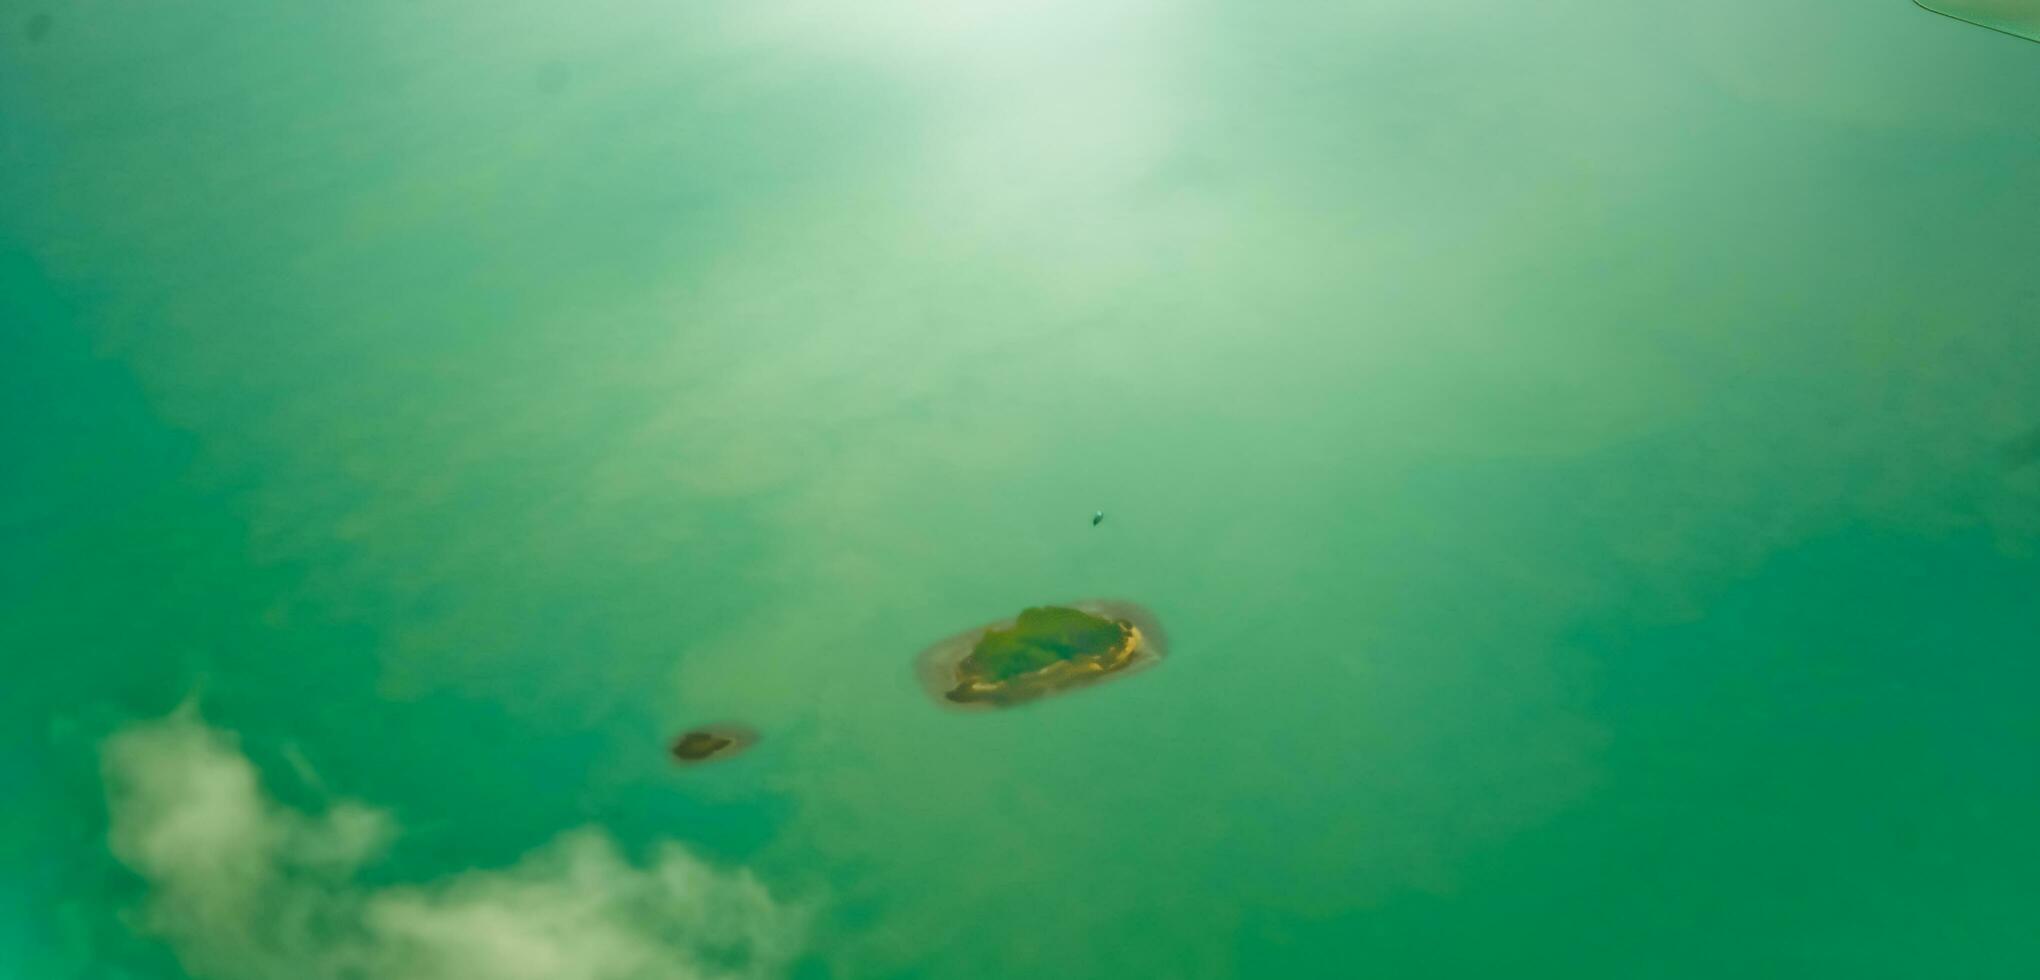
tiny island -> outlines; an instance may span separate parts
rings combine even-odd
[[[681,765],[696,765],[729,757],[747,749],[758,741],[758,734],[746,726],[729,723],[722,723],[698,727],[687,731],[673,739],[669,746],[669,752],[674,761]]]
[[[1123,676],[1159,662],[1167,651],[1162,632],[1151,612],[1131,603],[1106,600],[1085,600],[1071,603],[1026,608],[1015,617],[980,626],[944,640],[922,652],[916,670],[925,690],[939,705],[966,710],[1009,707]]]

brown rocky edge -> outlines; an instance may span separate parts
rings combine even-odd
[[[981,711],[1012,707],[1126,676],[1157,664],[1167,655],[1167,638],[1152,612],[1134,603],[1116,600],[1087,599],[1032,607],[1015,616],[982,625],[944,639],[921,652],[916,659],[916,676],[929,697],[941,706],[962,711]],[[1030,643],[1044,633],[1051,634],[1045,643]]]
[[[695,766],[731,757],[748,749],[758,741],[759,735],[753,728],[735,723],[717,723],[693,728],[675,737],[669,745],[669,754],[676,764],[684,766]]]

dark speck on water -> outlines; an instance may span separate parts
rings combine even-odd
[[[756,743],[758,736],[750,727],[731,723],[703,726],[687,731],[669,743],[668,750],[674,761],[683,765],[694,765],[740,753]]]
[[[677,741],[673,747],[674,754],[686,760],[696,760],[703,759],[732,744],[732,739],[708,733],[690,732]]]
[[[24,28],[24,35],[30,43],[39,42],[49,35],[54,25],[54,17],[46,11],[39,11],[29,17]]]

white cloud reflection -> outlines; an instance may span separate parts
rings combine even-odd
[[[568,831],[507,869],[472,870],[422,884],[372,887],[355,878],[397,832],[388,812],[353,802],[339,802],[315,817],[270,800],[230,734],[209,727],[188,707],[164,719],[139,723],[110,737],[102,753],[111,813],[112,852],[150,885],[138,926],[171,942],[185,968],[201,979],[374,977],[389,980],[451,980],[478,977],[543,980],[729,980],[780,975],[801,944],[803,915],[775,900],[748,871],[711,868],[675,843],[661,844],[642,867],[630,860],[597,828]]]

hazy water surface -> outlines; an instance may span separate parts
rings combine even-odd
[[[373,0],[344,4],[0,5],[0,414],[0,974],[27,978],[1256,977],[2027,977],[2039,974],[2040,597],[2040,101],[2040,47],[1889,2],[1165,4],[1148,0],[964,2]],[[1139,601],[1167,624],[1172,657],[1153,673],[1011,712],[960,716],[929,705],[911,673],[923,645],[1027,604],[1095,595]],[[669,766],[663,740],[688,725],[730,718],[765,733],[749,755],[692,771]]]

